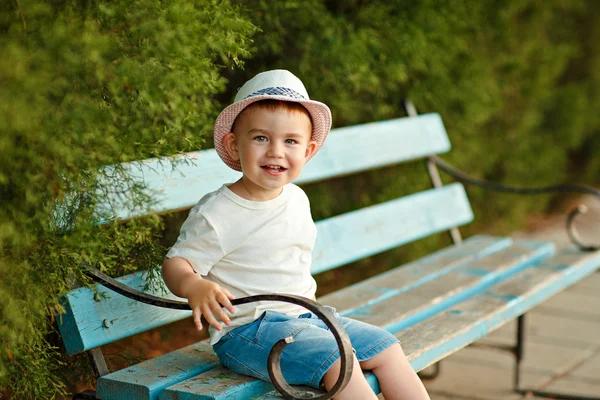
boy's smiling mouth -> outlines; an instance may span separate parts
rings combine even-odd
[[[277,175],[286,171],[288,169],[278,165],[274,165],[268,164],[270,165],[265,165],[261,166],[262,169],[268,173],[273,175]]]

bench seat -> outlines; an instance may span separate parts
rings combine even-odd
[[[573,249],[564,249],[556,253],[552,243],[485,236],[474,236],[457,245],[453,245],[414,262],[407,264],[320,298],[318,302],[336,307],[340,314],[383,327],[398,337],[411,364],[418,371],[480,338],[596,270],[600,264],[600,252],[582,253]],[[201,342],[104,376],[98,379],[97,396],[103,399],[221,399],[281,398],[270,383],[235,374],[219,366],[218,360],[207,342]],[[377,381],[372,374],[366,373],[369,382],[378,392]]]

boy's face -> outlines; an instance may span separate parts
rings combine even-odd
[[[306,113],[291,111],[282,108],[273,110],[261,108],[255,108],[241,114],[235,122],[235,133],[228,133],[223,140],[224,145],[232,159],[239,160],[242,168],[243,177],[237,189],[244,189],[239,193],[251,200],[262,201],[277,197],[281,192],[282,187],[297,178],[307,160],[316,150],[316,142],[311,140],[312,130],[311,121]]]

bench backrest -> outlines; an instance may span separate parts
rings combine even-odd
[[[313,255],[312,273],[315,274],[472,221],[473,215],[462,184],[454,183],[322,220],[317,221],[318,236]],[[295,183],[309,183],[447,152],[451,147],[439,114],[425,114],[414,118],[403,118],[342,128],[332,130],[326,143],[317,155],[308,163]],[[65,297],[66,313],[59,324],[68,353],[75,354],[190,316],[190,312],[169,310],[147,305],[129,299],[98,285],[97,290],[107,295],[99,296],[87,288],[75,289]],[[188,154],[189,163],[181,165],[176,169],[166,168],[170,163],[160,159],[152,159],[124,165],[131,177],[143,182],[157,200],[152,212],[164,212],[192,207],[204,194],[217,189],[225,182],[234,182],[241,174],[230,169],[222,163],[213,149]],[[144,286],[145,274],[140,272],[120,278],[123,282],[141,290]],[[147,211],[126,209],[114,202],[118,219],[134,218]],[[164,293],[147,291],[168,298]]]

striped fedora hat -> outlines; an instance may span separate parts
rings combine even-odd
[[[311,100],[301,80],[287,70],[272,70],[260,73],[245,83],[239,90],[232,104],[225,108],[216,119],[214,130],[214,139],[215,149],[225,164],[237,171],[241,171],[240,162],[232,159],[225,150],[223,143],[223,137],[230,132],[234,121],[243,109],[252,103],[262,100],[275,100],[295,102],[302,104],[310,113],[312,121],[312,138],[317,144],[316,150],[313,155],[322,147],[331,128],[332,119],[330,109],[323,103]]]

